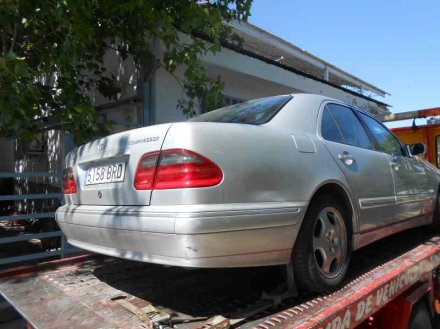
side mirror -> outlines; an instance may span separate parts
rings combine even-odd
[[[407,145],[407,148],[410,154],[411,155],[413,156],[418,155],[422,155],[426,152],[426,148],[424,144],[422,143],[414,143],[416,144],[411,144]]]

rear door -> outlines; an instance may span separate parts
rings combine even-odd
[[[72,167],[78,189],[78,193],[67,195],[67,202],[75,204],[88,205],[150,205],[151,190],[136,190],[133,185],[137,166],[142,155],[151,152],[160,151],[167,132],[171,124],[164,124],[154,126],[141,128],[120,133],[101,138],[80,147],[69,153],[66,159],[66,167]]]
[[[389,161],[386,154],[376,151],[372,140],[358,118],[350,108],[337,104],[328,103],[323,110],[321,125],[321,133],[326,147],[346,177],[356,198],[359,209],[359,222],[360,232],[365,232],[373,230],[392,222],[394,216],[395,202],[393,178],[390,167]]]
[[[423,215],[425,209],[424,204],[428,188],[426,187],[427,175],[424,165],[419,163],[415,159],[408,155],[400,142],[389,132],[387,128],[373,118],[363,113],[358,112],[361,118],[373,136],[380,151],[386,154],[391,166],[395,184],[395,192],[397,205],[395,219],[396,222]]]

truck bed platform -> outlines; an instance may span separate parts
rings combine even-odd
[[[152,323],[142,321],[140,316],[130,312],[118,301],[123,300],[140,310],[151,304],[157,309],[171,315],[171,320],[160,325],[164,327],[171,325],[176,328],[202,328],[212,326],[210,320],[219,315],[228,319],[240,319],[229,323],[234,327],[266,329],[275,328],[354,328],[388,302],[419,281],[429,280],[433,269],[440,265],[440,237],[435,237],[429,228],[418,228],[388,238],[353,253],[348,277],[344,286],[336,292],[326,295],[303,294],[280,301],[264,301],[260,298],[264,292],[270,291],[283,282],[283,272],[276,267],[231,269],[191,269],[163,266],[92,255],[45,263],[35,267],[27,267],[0,272],[0,293],[35,328],[152,328]]]

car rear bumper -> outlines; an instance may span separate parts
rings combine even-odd
[[[223,205],[174,206],[111,206],[67,205],[59,208],[56,213],[56,220],[70,243],[78,247],[95,252],[123,258],[161,264],[192,267],[230,267],[275,265],[288,263],[304,212],[305,203],[284,203],[270,203]]]

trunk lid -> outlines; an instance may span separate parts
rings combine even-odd
[[[160,151],[165,137],[171,124],[162,124],[154,126],[145,127],[108,136],[83,145],[69,153],[66,158],[66,167],[72,167],[78,191],[74,194],[66,195],[66,202],[75,204],[94,205],[150,205],[151,190],[136,190],[133,186],[136,169],[139,161],[143,154],[156,151]]]

